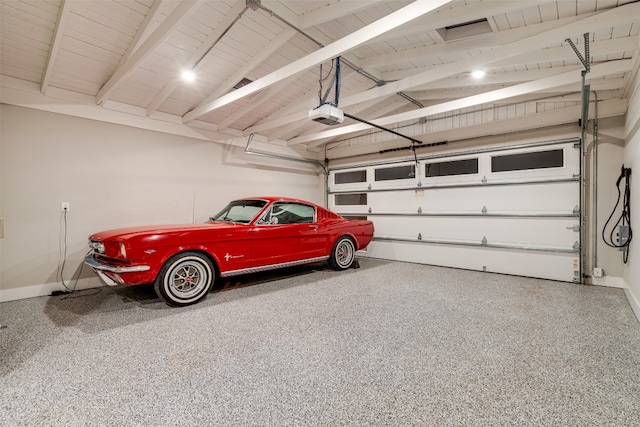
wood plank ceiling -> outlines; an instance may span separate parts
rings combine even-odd
[[[0,73],[5,87],[22,83],[36,85],[45,96],[70,99],[75,95],[89,97],[97,106],[212,131],[218,140],[260,135],[263,141],[307,151],[320,151],[327,145],[354,146],[397,141],[397,137],[348,118],[342,125],[327,126],[308,120],[308,110],[319,105],[320,79],[325,92],[331,85],[336,56],[340,56],[342,67],[339,106],[344,112],[389,127],[426,142],[437,140],[443,132],[466,131],[472,126],[504,130],[574,122],[579,116],[582,62],[567,40],[571,40],[583,57],[588,43],[591,70],[586,78],[597,93],[603,116],[624,115],[631,85],[639,66],[640,2],[631,0],[452,0],[214,0],[202,1],[148,0],[0,0]],[[180,77],[183,70],[192,70],[196,79],[189,84]],[[480,68],[487,74],[478,80],[469,73]]]

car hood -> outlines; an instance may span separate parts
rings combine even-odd
[[[184,224],[166,225],[144,226],[107,230],[96,233],[90,236],[90,240],[100,241],[113,240],[126,240],[130,238],[143,236],[188,233],[194,231],[205,230],[209,231],[214,230],[224,231],[239,227],[246,227],[246,224],[238,224],[227,222],[209,222],[202,224]]]

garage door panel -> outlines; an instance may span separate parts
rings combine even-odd
[[[496,272],[568,281],[581,280],[574,267],[574,259],[580,258],[580,155],[580,150],[576,149],[577,139],[470,152],[389,164],[354,166],[354,173],[349,175],[348,168],[341,168],[340,172],[330,171],[330,182],[334,183],[329,199],[329,207],[341,214],[366,215],[375,225],[375,239],[367,254],[374,257]],[[355,176],[361,181],[340,184]]]
[[[491,217],[426,217],[422,216],[404,217],[401,222],[395,217],[383,217],[374,218],[376,236],[385,237],[396,237],[414,239],[420,236],[424,240],[444,240],[467,241],[479,243],[485,238],[488,242],[515,245],[532,245],[541,247],[562,248],[571,249],[579,237],[576,227],[578,223],[578,218],[513,218]]]
[[[373,213],[391,212],[396,213],[414,213],[419,211],[433,213],[481,213],[484,207],[488,212],[519,213],[556,213],[560,214],[571,213],[579,203],[578,182],[573,181],[548,184],[525,184],[505,186],[486,186],[440,189],[432,189],[391,192],[373,192],[368,194],[368,201],[367,208],[361,206],[360,211],[366,212],[369,207]],[[334,205],[334,209],[342,209]]]
[[[508,250],[498,250],[491,248],[460,247],[453,245],[440,245],[424,243],[382,242],[371,242],[366,253],[367,257],[398,260],[423,264],[433,265],[522,276],[542,278],[570,282],[576,279],[578,260],[578,254],[566,253],[554,253]]]

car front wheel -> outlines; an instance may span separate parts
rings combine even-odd
[[[154,284],[155,293],[170,306],[182,306],[196,303],[203,299],[209,291],[215,279],[215,269],[209,259],[203,255],[195,252],[188,252],[176,255],[169,259],[162,268]]]
[[[353,241],[349,237],[343,236],[336,242],[334,246],[328,262],[331,268],[335,270],[345,270],[352,266],[355,259],[355,254],[356,250]]]

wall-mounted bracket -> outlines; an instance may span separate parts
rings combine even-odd
[[[584,58],[571,39],[565,39],[569,44],[578,58],[581,62],[585,69],[582,73],[588,73],[590,70],[590,60],[589,37],[589,33],[585,33],[583,36],[584,38],[585,50],[585,54]]]

